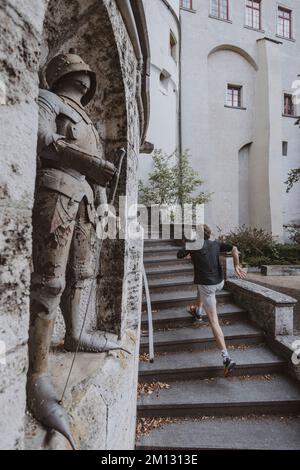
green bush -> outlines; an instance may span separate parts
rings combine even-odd
[[[251,228],[243,226],[236,231],[232,231],[228,234],[220,237],[221,240],[237,246],[241,254],[241,259],[242,263],[252,267],[264,265],[275,265],[300,264],[300,244],[280,244],[274,241],[271,235],[261,229]]]
[[[285,228],[286,228],[288,233],[289,233],[289,239],[293,242],[300,245],[300,225],[298,224],[289,224],[291,225],[286,225]]]
[[[278,258],[274,259],[266,257],[250,257],[245,260],[243,264],[247,266],[254,267],[260,267],[263,265],[300,265],[300,258]]]
[[[243,226],[236,230],[237,231],[232,231],[226,235],[219,237],[223,240],[233,245],[237,246],[241,253],[242,261],[246,261],[249,257],[253,258],[254,257],[259,258],[264,257],[274,259],[278,258],[277,245],[272,236],[262,229],[252,228]]]
[[[270,258],[261,256],[262,257],[250,257],[243,263],[245,266],[256,267],[260,267],[263,265],[267,265],[274,264]]]
[[[277,247],[279,260],[280,259],[285,261],[286,262],[281,264],[300,264],[300,245],[292,244],[278,244]]]

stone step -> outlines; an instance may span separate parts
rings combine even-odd
[[[176,292],[181,289],[193,291],[197,290],[194,284],[194,277],[192,273],[188,276],[184,277],[181,276],[176,279],[162,279],[164,280],[151,279],[149,282],[150,293],[151,295],[162,292]]]
[[[150,258],[144,258],[144,263],[147,274],[149,269],[154,267],[159,270],[163,270],[167,269],[171,270],[176,269],[177,266],[190,266],[193,270],[193,266],[190,259],[187,259],[177,260],[176,256],[171,256],[169,255],[165,257],[162,257],[158,255],[154,256]]]
[[[210,326],[205,325],[200,327],[189,327],[172,330],[159,331],[154,334],[154,346],[155,352],[172,352],[195,349],[204,350],[216,348],[216,343]],[[222,326],[223,331],[227,345],[254,344],[261,344],[265,339],[265,334],[261,329],[248,322],[244,321]],[[140,346],[141,352],[147,352],[149,348],[148,336],[142,336]]]
[[[289,378],[282,375],[272,375],[271,380],[262,376],[247,378],[240,377],[218,378],[211,380],[177,381],[172,383],[169,389],[164,389],[159,392],[150,395],[142,394],[138,401],[138,416],[149,417],[181,417],[210,416],[236,416],[254,414],[284,414],[300,412],[300,388],[298,383]]]
[[[170,268],[169,266],[164,267],[160,266],[149,267],[145,266],[148,282],[155,281],[173,279],[174,281],[178,278],[189,277],[187,278],[193,280],[194,274],[194,269],[192,264],[188,263],[182,263],[184,264],[179,263]]]
[[[205,352],[192,350],[193,351],[182,351],[174,353],[160,353],[155,356],[154,363],[144,362],[140,362],[139,373],[139,378],[140,382],[151,382],[155,381],[168,382],[179,380],[191,380],[203,378],[219,377],[223,377],[223,367],[219,350],[210,350]],[[267,374],[281,372],[287,368],[286,362],[271,351],[264,345],[259,346],[245,346],[245,349],[238,348],[230,350],[230,354],[237,364],[232,375],[237,376],[248,375]]]
[[[160,286],[151,286],[150,289],[151,300],[154,295],[171,293],[169,294],[171,295],[180,291],[185,292],[196,293],[197,295],[197,288],[194,284],[194,280],[192,279],[191,278],[190,282],[184,283],[177,283],[172,282],[164,283]]]
[[[148,283],[149,283],[149,288],[153,290],[159,288],[165,288],[174,286],[176,287],[180,286],[184,286],[192,284],[194,279],[193,273],[189,273],[191,274],[189,276],[183,275],[178,276],[174,280],[173,276],[166,277],[163,279],[156,279],[155,277],[150,279]]]
[[[179,262],[186,261],[184,260],[177,260],[177,253],[178,249],[174,249],[165,251],[146,252],[144,249],[144,262],[145,264],[153,262],[158,262],[158,263],[170,260]]]
[[[253,416],[246,419],[239,417],[232,417],[201,419],[195,419],[177,420],[160,428],[155,429],[148,434],[141,436],[136,447],[139,450],[160,450],[164,449],[175,450],[193,449],[200,450],[299,450],[300,422],[300,417],[286,417],[282,419],[277,416],[269,416],[263,417],[257,416]]]
[[[152,314],[153,318],[153,324],[154,328],[170,327],[185,326],[192,325],[196,322],[193,316],[187,312],[187,305],[184,306],[175,308],[164,308],[157,310],[153,310]],[[223,304],[218,303],[217,309],[219,318],[223,320],[233,320],[231,321],[239,320],[244,318],[248,315],[246,311],[240,307],[232,303],[228,302]],[[142,314],[142,329],[144,330],[148,328],[148,322],[147,313],[144,311]],[[206,315],[203,319],[207,320]]]
[[[174,255],[177,259],[177,253],[180,248],[179,246],[175,246],[174,244],[165,244],[163,245],[157,245],[159,246],[152,245],[148,246],[147,244],[144,248],[144,257],[147,256],[151,257],[152,256],[159,254],[165,254],[173,256]]]
[[[160,235],[159,234],[159,230],[154,231],[154,229],[153,228],[152,238],[145,238],[144,240],[145,244],[152,243],[166,243],[164,242],[172,243],[175,241],[170,238],[168,238],[162,239]],[[150,228],[150,226],[146,227],[143,228],[145,229]]]
[[[189,302],[194,303],[197,297],[197,292],[194,286],[190,291],[186,289],[177,290],[176,292],[165,292],[153,294],[151,296],[151,303],[153,310],[158,309],[162,307],[170,307],[187,306]],[[217,293],[217,299],[223,301],[226,299],[231,299],[231,292],[224,290]],[[146,307],[146,301],[144,296],[143,298],[142,309],[144,310]]]

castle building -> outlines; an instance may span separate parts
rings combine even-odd
[[[273,0],[242,1],[230,0],[180,0],[180,46],[179,97],[180,111],[176,125],[171,109],[153,102],[150,123],[151,132],[149,136],[155,147],[170,152],[171,135],[170,126],[178,130],[177,148],[189,150],[192,165],[205,182],[204,189],[213,194],[205,210],[206,221],[211,224],[215,232],[219,230],[223,233],[243,225],[265,229],[280,241],[288,238],[284,226],[300,222],[300,185],[296,186],[287,195],[285,183],[289,170],[300,166],[300,130],[295,124],[299,112],[293,98],[293,86],[300,72],[300,55],[299,51],[300,31],[300,6],[297,0],[287,0],[280,2]],[[151,76],[151,90],[156,87],[157,93],[160,85],[156,76]],[[139,170],[145,180],[149,168],[146,164]],[[157,39],[150,36],[151,49]],[[161,41],[167,46],[168,40],[161,37]],[[162,133],[169,142],[164,145]],[[165,29],[170,27],[165,20]],[[169,111],[169,118],[163,114]]]
[[[147,134],[147,141],[151,142],[157,150],[161,150],[169,155],[173,154],[178,149],[179,135],[179,89],[180,67],[180,22],[179,17],[180,13],[179,0],[143,0],[147,24],[151,52],[150,67],[150,100],[151,104],[149,128]],[[152,164],[151,157],[142,153],[139,163],[139,179],[146,181],[151,170]]]

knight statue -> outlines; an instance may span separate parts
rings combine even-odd
[[[70,432],[66,411],[57,397],[57,393],[52,383],[48,365],[48,357],[55,320],[60,306],[64,318],[66,329],[63,349],[70,351],[101,352],[120,348],[117,342],[107,341],[97,332],[82,331],[82,299],[85,286],[92,281],[95,274],[97,256],[99,256],[96,229],[98,219],[97,208],[100,204],[107,204],[106,187],[112,180],[116,172],[115,166],[102,157],[99,135],[91,120],[85,110],[85,106],[91,101],[96,91],[96,76],[85,62],[75,53],[57,55],[49,63],[46,70],[46,77],[50,91],[40,89],[38,102],[39,106],[38,155],[39,164],[36,187],[35,203],[33,213],[33,270],[31,282],[31,309],[29,339],[29,366],[27,392],[29,408],[34,417],[47,428],[56,430],[65,436],[75,449],[75,444]]]

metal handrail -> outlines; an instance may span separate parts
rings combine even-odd
[[[148,281],[145,269],[145,267],[143,264],[143,280],[146,298],[147,305],[148,325],[149,350],[149,358],[151,363],[155,362],[154,361],[154,349],[153,328],[153,322],[152,309]]]

